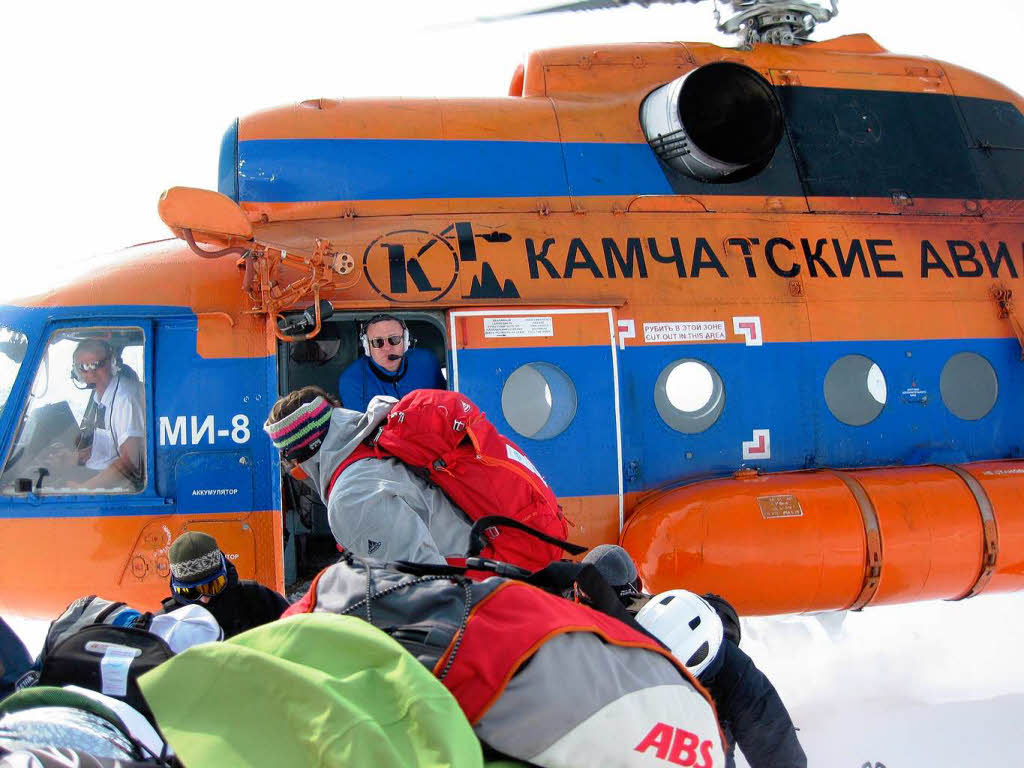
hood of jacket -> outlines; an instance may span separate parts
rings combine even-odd
[[[343,408],[333,408],[328,431],[319,450],[311,457],[300,464],[319,493],[325,505],[328,501],[326,491],[335,468],[352,453],[357,446],[375,431],[397,402],[395,398],[384,396],[376,396],[369,403],[365,412],[356,411]]]

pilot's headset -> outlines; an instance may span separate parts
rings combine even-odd
[[[408,349],[411,345],[411,336],[405,321],[402,319],[386,313],[380,313],[373,316],[362,324],[359,338],[364,353],[368,358],[370,355],[370,348],[367,330],[370,325],[387,320],[398,322],[403,327],[403,340],[405,348]]]
[[[102,354],[104,358],[111,366],[111,373],[113,377],[117,377],[121,371],[121,362],[119,356],[114,354],[113,348],[105,339],[85,339],[77,346],[76,351],[84,347],[93,346],[98,349],[102,350]],[[86,383],[74,363],[71,369],[71,378],[74,383],[79,384],[84,384]]]

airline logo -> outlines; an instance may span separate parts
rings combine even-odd
[[[713,768],[713,757],[714,743],[710,740],[702,740],[698,735],[686,730],[674,727],[664,722],[658,722],[650,730],[641,742],[635,747],[634,751],[648,754],[672,765],[685,766],[693,768]]]

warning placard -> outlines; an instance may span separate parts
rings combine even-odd
[[[643,323],[645,343],[663,343],[726,340],[725,321],[696,321],[687,322]]]
[[[777,495],[757,497],[757,502],[762,516],[766,519],[802,516],[803,512],[798,499],[792,495],[785,495]]]
[[[484,317],[484,334],[486,338],[495,338],[554,337],[552,316],[532,317]]]

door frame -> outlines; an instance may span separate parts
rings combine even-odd
[[[604,314],[608,317],[609,345],[611,352],[613,396],[614,402],[614,426],[616,446],[618,510],[618,527],[620,535],[624,522],[624,485],[622,460],[622,431],[620,409],[620,391],[618,368],[618,348],[614,310],[610,308],[594,308],[560,309],[539,307],[534,309],[505,309],[453,310],[449,311],[449,329],[452,370],[450,385],[454,391],[459,391],[458,340],[456,318],[462,317],[511,316]]]

